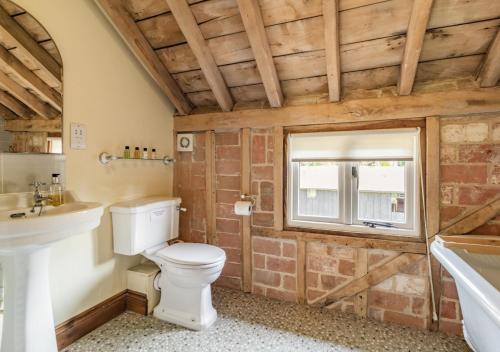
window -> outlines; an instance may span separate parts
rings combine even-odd
[[[288,138],[288,206],[287,222],[289,226],[331,230],[414,236],[418,235],[418,159],[417,150],[419,133],[417,129],[399,129],[393,130],[342,132],[301,133],[290,134]]]

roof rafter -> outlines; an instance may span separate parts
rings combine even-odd
[[[34,112],[21,102],[4,91],[0,89],[0,103],[23,119],[27,119],[35,117],[36,115]]]
[[[498,30],[496,35],[491,44],[487,54],[482,65],[481,70],[478,76],[479,83],[481,87],[491,87],[496,85],[500,78],[500,30]]]
[[[244,27],[250,42],[252,49],[268,100],[272,107],[281,107],[283,103],[283,94],[267,37],[261,11],[257,0],[237,0]]]
[[[398,93],[401,95],[409,95],[412,91],[418,64],[424,41],[427,25],[430,17],[433,1],[434,0],[420,0],[418,1],[414,1],[408,28],[400,75],[398,83]]]
[[[123,6],[121,1],[113,0],[96,0],[98,4],[132,51],[139,61],[164,93],[176,108],[181,115],[188,115],[192,108],[191,105],[173,78],[162,63],[128,12]]]
[[[323,0],[322,6],[323,6],[324,31],[325,41],[325,50],[329,96],[330,102],[335,102],[340,100],[341,86],[340,55],[339,28],[339,7],[338,0]]]
[[[205,39],[189,6],[185,0],[166,0],[175,19],[178,25],[186,39],[193,53],[196,58],[205,77],[216,99],[223,111],[231,111],[234,104],[232,97]]]

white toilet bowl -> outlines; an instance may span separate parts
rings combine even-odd
[[[164,248],[147,257],[155,262],[161,269],[161,276],[159,282],[161,293],[160,303],[154,310],[154,317],[195,330],[202,330],[208,328],[216,321],[217,313],[212,305],[211,294],[211,284],[220,276],[226,259],[224,251],[217,247],[205,244],[191,243],[179,243]]]

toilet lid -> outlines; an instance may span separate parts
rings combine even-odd
[[[196,265],[203,265],[215,263],[225,260],[225,252],[218,247],[206,244],[194,243],[178,243],[160,250],[156,253],[160,257],[173,262],[181,264]]]

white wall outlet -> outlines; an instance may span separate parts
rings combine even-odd
[[[178,134],[177,137],[177,150],[181,152],[189,152],[193,151],[193,134]]]
[[[82,150],[87,148],[87,135],[86,126],[82,124],[78,123],[71,123],[70,125],[70,129],[71,133],[70,140],[71,149],[73,149]]]

